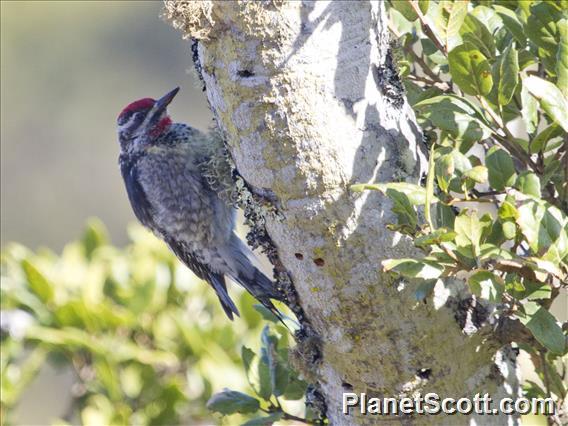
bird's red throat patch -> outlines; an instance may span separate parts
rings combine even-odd
[[[156,137],[162,134],[172,123],[172,121],[170,117],[166,115],[165,117],[164,117],[154,126],[150,132],[151,137]]]

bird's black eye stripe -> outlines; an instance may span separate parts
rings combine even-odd
[[[123,125],[128,122],[133,113],[131,112],[127,112],[119,117],[118,121],[118,125],[122,126]]]

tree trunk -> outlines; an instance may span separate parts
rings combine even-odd
[[[494,400],[518,396],[519,386],[514,350],[500,348],[489,327],[482,327],[490,311],[470,296],[462,282],[437,283],[433,297],[419,303],[415,296],[416,284],[395,280],[381,272],[381,259],[417,256],[413,243],[384,227],[395,222],[388,199],[374,192],[350,193],[349,186],[355,183],[401,181],[418,182],[427,162],[421,151],[421,135],[391,60],[384,2],[290,2],[275,0],[258,2],[166,2],[166,15],[186,38],[198,39],[197,59],[212,110],[225,137],[236,168],[254,192],[270,200],[278,215],[257,203],[258,214],[277,253],[279,269],[290,276],[304,314],[308,338],[299,339],[295,358],[307,362],[300,370],[318,382],[327,406],[327,416],[333,425],[392,422],[393,417],[361,415],[358,409],[342,414],[343,392],[365,393],[370,397],[397,397],[434,392],[441,397],[471,397],[488,392]],[[517,419],[512,416],[450,417],[409,415],[396,417],[401,423],[479,423],[504,424]],[[312,358],[314,341],[320,354],[316,364]]]

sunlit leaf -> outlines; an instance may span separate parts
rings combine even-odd
[[[504,284],[501,278],[489,271],[485,270],[478,270],[471,275],[468,279],[468,283],[472,293],[483,299],[495,302],[500,301],[504,288]]]
[[[465,45],[460,45],[451,51],[448,56],[450,71],[452,77],[454,81],[466,94],[473,95],[485,95],[489,94],[493,85],[493,80],[491,71],[491,67],[485,56],[480,51]]]
[[[451,50],[459,44],[460,44],[461,40],[459,33],[460,28],[461,28],[467,13],[469,1],[459,1],[450,3],[448,1],[447,9],[449,9],[446,26],[443,35],[443,40],[448,50]]]
[[[559,10],[553,6],[544,2],[534,4],[530,8],[530,13],[525,26],[525,32],[530,40],[539,47],[545,49],[551,56],[555,55],[559,39],[559,29],[557,23],[561,17]]]
[[[267,416],[254,418],[243,423],[241,426],[269,426],[282,419],[284,413],[280,412],[276,412]]]
[[[220,413],[225,415],[237,413],[253,413],[259,410],[260,404],[258,400],[246,394],[236,391],[226,389],[212,396],[207,403],[207,408],[211,411]]]
[[[54,294],[53,285],[38,269],[29,259],[24,259],[21,264],[26,276],[28,284],[35,295],[39,297],[42,302],[46,303],[50,302],[53,298]]]
[[[482,22],[472,14],[468,14],[465,19],[459,31],[468,51],[478,51],[482,53],[483,59],[494,57],[495,49],[494,37],[493,36]],[[451,66],[451,58],[450,60],[450,68]]]
[[[537,99],[540,105],[543,109],[554,122],[561,126],[564,130],[568,132],[568,99],[564,96],[562,94],[559,88],[552,83],[535,76],[529,76],[523,80],[523,84],[532,96]]]
[[[510,32],[521,47],[525,47],[527,38],[522,25],[518,17],[514,11],[504,6],[498,5],[497,4],[492,6],[493,8],[501,18],[505,26]]]
[[[483,183],[487,181],[488,177],[488,171],[487,167],[483,166],[476,166],[471,169],[466,171],[463,173],[463,177],[470,179],[475,182],[478,183]]]
[[[425,280],[420,283],[415,292],[415,297],[418,301],[422,301],[432,294],[434,288],[438,280]]]
[[[382,261],[383,269],[386,271],[396,272],[403,276],[410,278],[415,278],[430,279],[439,278],[442,274],[444,270],[444,267],[434,262],[424,260],[420,261],[415,259],[393,259],[389,260]]]
[[[563,95],[566,99],[568,96],[568,18],[564,18],[558,22],[558,27],[560,39],[558,46],[557,61],[556,70],[557,80],[556,84]]]
[[[519,215],[516,221],[534,254],[544,255],[546,251],[552,249],[562,260],[568,253],[567,219],[559,209],[546,203],[532,200],[527,200],[518,209]]]
[[[550,140],[557,138],[563,135],[563,130],[559,125],[553,124],[536,135],[532,141],[530,147],[531,153],[535,153],[540,151],[547,152],[547,145]]]
[[[488,150],[486,157],[486,165],[488,169],[488,177],[490,185],[496,190],[500,191],[509,186],[512,186],[515,181],[516,175],[515,168],[511,156],[505,151],[496,146]]]
[[[515,188],[522,192],[522,193],[536,197],[541,197],[541,188],[540,181],[537,175],[531,172],[525,172],[519,175],[515,183]]]
[[[521,100],[522,104],[521,115],[527,131],[529,134],[533,134],[536,130],[538,125],[538,103],[535,97],[530,94],[525,84],[523,83],[521,91]]]
[[[523,304],[523,312],[518,315],[522,324],[529,329],[535,338],[545,347],[554,353],[561,355],[565,353],[567,345],[566,338],[553,315],[541,306],[535,302],[527,302]]]
[[[436,127],[448,131],[453,137],[469,141],[478,141],[487,137],[491,132],[486,123],[481,113],[470,103],[466,99],[448,95],[442,95],[422,101],[416,104],[415,108]]]
[[[518,75],[519,71],[518,56],[517,50],[511,45],[509,45],[503,54],[503,58],[500,62],[500,76],[498,90],[498,101],[500,105],[506,105],[510,102],[518,84]]]
[[[479,247],[480,242],[483,229],[476,212],[464,210],[456,217],[455,221],[454,230],[456,233],[455,243],[459,246],[466,247],[471,246],[475,248]]]

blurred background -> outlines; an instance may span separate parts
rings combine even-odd
[[[145,97],[157,98],[176,86],[180,85],[182,90],[170,108],[173,118],[203,129],[210,125],[211,117],[204,94],[195,81],[191,62],[190,43],[181,39],[180,34],[160,18],[162,1],[64,1],[3,1],[1,5],[1,206],[1,246],[10,241],[18,241],[32,248],[47,246],[56,250],[79,235],[87,217],[98,216],[108,226],[113,243],[122,245],[127,241],[126,224],[134,219],[124,190],[117,163],[118,151],[115,126],[117,114],[131,101]]]

